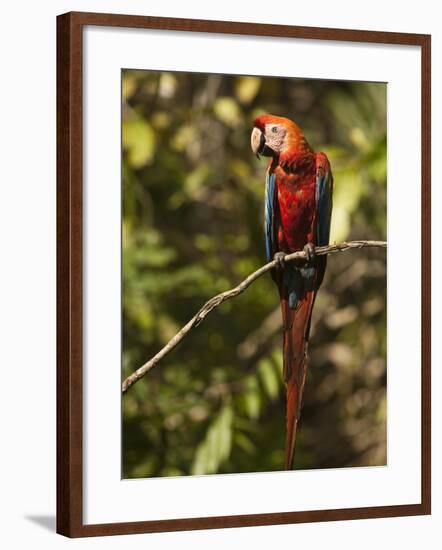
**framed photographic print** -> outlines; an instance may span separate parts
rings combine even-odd
[[[57,17],[57,532],[74,537],[430,514],[430,36],[424,35],[75,12]]]

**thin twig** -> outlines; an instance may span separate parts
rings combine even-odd
[[[273,260],[260,268],[251,274],[238,285],[231,289],[221,293],[208,300],[194,316],[190,320],[157,354],[126,378],[122,385],[122,392],[124,393],[135,383],[154,367],[169,353],[175,348],[192,329],[199,325],[210,312],[224,302],[239,295],[247,289],[253,282],[266,273],[276,267],[277,262]],[[368,247],[375,247],[386,248],[388,244],[384,241],[374,241],[361,240],[345,242],[315,248],[315,255],[322,255],[340,252],[352,249],[358,249]],[[296,260],[306,260],[308,255],[303,251],[298,251],[285,256],[285,262],[290,262]]]

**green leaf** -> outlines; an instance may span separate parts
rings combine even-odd
[[[214,111],[217,118],[223,122],[228,126],[234,128],[240,126],[242,122],[242,115],[239,106],[235,100],[229,97],[220,97],[215,101],[214,106]]]
[[[336,171],[334,175],[333,207],[330,242],[340,242],[349,237],[352,223],[352,214],[357,208],[365,191],[364,181],[360,172],[356,170],[346,169],[347,170]]]
[[[258,382],[255,376],[249,376],[246,382],[246,389],[242,396],[244,405],[246,412],[250,419],[257,419],[259,416],[261,408],[261,397],[259,389]]]
[[[272,399],[276,398],[279,392],[279,381],[277,373],[274,367],[270,361],[265,359],[260,362],[258,369],[259,376],[265,390],[269,398]]]
[[[244,433],[238,432],[237,432],[234,437],[234,441],[235,445],[242,449],[246,454],[253,455],[255,452],[256,448],[255,446],[249,437],[247,437]]]
[[[184,187],[185,191],[189,197],[195,197],[200,189],[207,179],[210,174],[210,168],[208,164],[203,162],[187,175],[184,181]]]
[[[123,131],[122,135],[123,147],[127,152],[129,163],[135,168],[139,168],[152,162],[155,153],[156,145],[155,133],[151,126],[144,120],[140,118],[135,118],[123,121]]]
[[[243,103],[250,103],[256,96],[261,86],[261,78],[252,76],[242,76],[237,79],[235,89],[236,94],[239,100]]]
[[[193,475],[200,475],[218,472],[220,466],[230,455],[232,444],[232,430],[233,412],[230,405],[225,405],[209,428],[204,439],[197,448],[191,470]]]

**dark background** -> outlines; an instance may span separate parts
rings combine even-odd
[[[266,160],[257,161],[250,149],[250,134],[254,117],[265,112],[292,118],[302,127],[313,149],[326,151],[332,165],[335,183],[331,241],[386,238],[386,84],[137,71],[123,71],[123,378],[156,353],[210,296],[233,286],[265,262],[263,234],[263,203]],[[280,470],[283,465],[285,428],[285,394],[282,380],[281,327],[277,292],[269,275],[262,277],[243,294],[215,310],[197,329],[123,397],[123,477],[141,477]],[[310,360],[295,456],[295,469],[380,465],[386,464],[386,251],[367,248],[331,256],[314,311],[310,348]]]

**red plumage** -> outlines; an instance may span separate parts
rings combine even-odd
[[[275,278],[279,289],[283,322],[283,349],[284,379],[286,386],[286,435],[285,468],[291,469],[293,462],[297,424],[300,416],[307,366],[307,349],[311,316],[315,294],[313,290],[304,293],[295,309],[291,309],[288,304],[287,288],[283,285],[281,272]],[[280,224],[278,235],[278,250],[287,253],[302,250],[309,241],[316,245],[314,236],[316,177],[315,155],[312,151],[310,155],[304,154],[303,170],[296,173],[288,173],[279,165],[275,168]],[[296,166],[296,150],[285,158]]]
[[[276,186],[273,208],[272,229],[274,229],[273,252],[289,253],[302,250],[308,244],[319,245],[317,227],[318,206],[317,186],[318,178],[325,174],[331,174],[328,160],[324,153],[315,153],[308,143],[299,127],[293,122],[287,119],[270,115],[264,115],[255,120],[254,126],[260,131],[252,135],[252,148],[255,153],[272,157],[268,169],[268,178],[274,175]],[[285,468],[290,469],[293,463],[296,433],[300,414],[307,367],[307,352],[312,312],[316,294],[324,275],[326,264],[326,255],[314,258],[313,279],[302,279],[297,293],[296,307],[290,304],[290,295],[291,289],[282,270],[275,270],[272,275],[279,289],[283,326],[283,370],[287,399]]]

